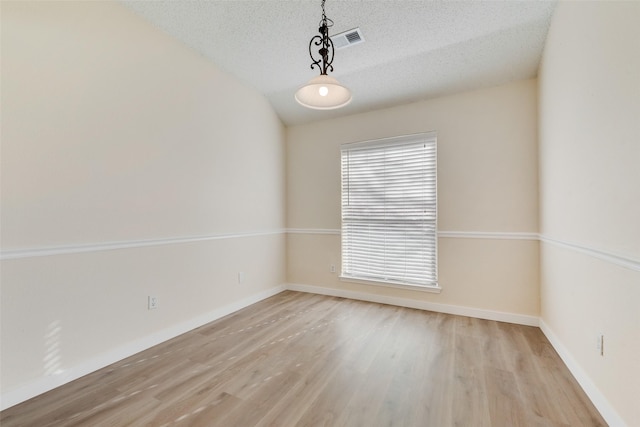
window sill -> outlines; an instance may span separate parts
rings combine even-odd
[[[412,285],[395,282],[380,281],[361,279],[341,275],[339,277],[340,281],[354,283],[378,286],[390,287],[400,289],[410,290],[423,292],[434,293],[440,293],[442,289],[437,283],[433,285]]]

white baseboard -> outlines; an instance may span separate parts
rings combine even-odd
[[[531,326],[539,326],[538,317],[534,316],[467,307],[436,303],[403,298],[385,296],[373,294],[330,288],[309,285],[295,284],[287,284],[286,287],[289,290],[347,298],[392,305],[465,316]]]
[[[560,340],[543,320],[539,318],[540,328],[561,358],[569,370],[585,392],[591,401],[610,427],[626,427],[627,425],[622,419],[586,373],[576,361],[566,347],[562,344]]]
[[[127,344],[115,348],[82,363],[57,374],[39,378],[19,388],[8,391],[3,390],[0,396],[0,410],[4,410],[60,386],[152,347],[244,308],[248,306],[286,290],[284,284],[271,289],[255,294],[190,320],[180,323]]]

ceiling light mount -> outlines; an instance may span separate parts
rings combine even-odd
[[[327,75],[328,72],[333,72],[334,48],[333,42],[329,36],[329,28],[333,26],[333,21],[326,16],[325,9],[325,0],[322,0],[322,16],[319,26],[319,34],[312,37],[309,43],[309,53],[312,61],[311,65],[311,69],[319,69],[320,75],[310,80],[306,85],[299,88],[295,95],[296,101],[307,108],[323,110],[334,109],[342,107],[348,104],[352,98],[349,89],[343,86],[334,78]]]

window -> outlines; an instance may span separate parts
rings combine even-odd
[[[360,280],[392,285],[401,285],[437,290],[437,244],[436,147],[436,136],[433,132],[385,139],[346,144],[341,147],[342,182],[342,278],[348,280]]]

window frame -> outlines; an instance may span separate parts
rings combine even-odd
[[[348,282],[414,290],[437,293],[441,291],[438,278],[438,200],[437,145],[437,132],[433,131],[406,135],[348,143],[340,145],[341,181],[340,193],[341,197],[341,266],[339,279],[344,282]],[[435,280],[426,284],[411,283],[389,280],[370,278],[361,278],[345,274],[345,239],[344,232],[345,228],[344,217],[344,181],[345,177],[343,164],[345,153],[353,150],[400,145],[408,145],[426,143],[433,144],[434,167],[434,185],[433,189],[435,193],[435,215],[433,237],[433,246],[435,261],[433,267],[433,276]]]

